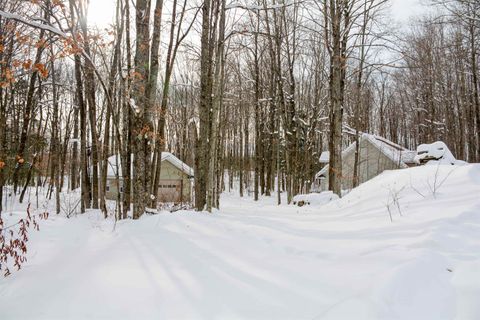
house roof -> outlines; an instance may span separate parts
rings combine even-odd
[[[193,177],[194,175],[194,170],[175,156],[169,152],[162,152],[162,162],[167,161],[187,175]],[[121,163],[117,167],[117,156],[113,155],[108,158],[108,165],[107,176],[115,176],[117,172],[121,172]],[[132,164],[133,162],[133,153],[132,155]]]
[[[379,150],[386,156],[393,161],[398,163],[402,166],[407,166],[407,163],[415,163],[414,159],[416,152],[407,149],[384,138],[374,135],[362,133],[362,138],[367,139],[373,144],[376,145]]]
[[[414,159],[416,152],[407,149],[391,141],[382,137],[365,133],[360,134],[360,141],[367,140],[373,145],[388,158],[394,162],[398,163],[402,168],[408,167],[407,164],[415,163]],[[327,163],[315,176],[315,178],[326,174],[328,170],[329,155],[328,151],[324,151],[321,155],[320,160],[321,163]],[[355,151],[356,146],[356,142],[352,142],[346,149],[342,151],[342,159],[350,153]],[[327,159],[328,161],[321,161]],[[328,158],[325,157],[328,155]]]
[[[169,161],[170,163],[189,176],[194,176],[194,170],[175,156],[172,153],[168,152],[162,152],[162,161]]]
[[[320,156],[319,161],[321,163],[328,163],[329,161],[330,156],[330,152],[328,151],[323,151]]]

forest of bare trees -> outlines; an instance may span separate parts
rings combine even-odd
[[[425,14],[416,18],[410,29],[393,26],[388,0],[193,0],[112,0],[115,21],[108,27],[99,29],[88,18],[89,0],[0,0],[0,211],[11,196],[23,202],[28,187],[47,188],[47,197],[55,200],[60,212],[60,192],[79,190],[81,212],[93,207],[109,214],[105,201],[108,156],[117,155],[122,166],[116,177],[125,181],[122,195],[118,195],[115,212],[117,219],[138,218],[148,209],[156,206],[155,192],[158,188],[162,152],[170,152],[195,169],[195,198],[192,204],[199,211],[220,207],[220,193],[237,189],[245,197],[273,196],[281,201],[280,193],[287,193],[289,203],[295,194],[308,192],[320,165],[318,159],[322,151],[330,150],[329,184],[331,190],[340,195],[342,175],[341,154],[346,145],[356,140],[361,132],[377,134],[413,150],[422,143],[444,140],[457,158],[472,162],[480,162],[480,100],[479,96],[480,0],[431,0]]]

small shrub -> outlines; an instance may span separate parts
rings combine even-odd
[[[45,220],[48,218],[48,211],[37,215],[32,215],[30,212],[30,203],[27,208],[27,217],[20,219],[17,223],[5,227],[4,222],[0,215],[0,271],[6,277],[11,274],[9,266],[13,265],[17,270],[21,270],[21,265],[27,261],[26,254],[27,254],[28,232],[30,228],[39,231],[39,224],[36,219]]]

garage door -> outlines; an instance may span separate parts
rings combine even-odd
[[[159,202],[173,202],[177,203],[181,202],[182,196],[182,180],[160,180],[159,185],[158,194],[158,198],[157,198]]]

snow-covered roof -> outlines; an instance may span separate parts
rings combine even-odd
[[[407,164],[415,163],[414,159],[416,152],[407,149],[389,140],[379,136],[371,134],[363,133],[360,136],[360,141],[364,140],[368,140],[372,144],[381,152],[388,158],[394,162],[399,164],[400,167],[405,168],[409,166]],[[356,147],[356,143],[354,142],[342,151],[342,158],[346,157],[349,153],[354,152]],[[329,156],[330,156],[328,151],[323,151],[320,157],[320,163],[329,163]],[[326,165],[315,175],[315,179],[323,175],[325,176],[328,170],[328,165]],[[326,159],[328,161],[321,161]]]
[[[416,151],[408,150],[406,150],[402,152],[402,161],[406,164],[412,164],[416,163],[415,161]]]
[[[330,152],[328,151],[323,151],[320,156],[319,161],[321,163],[328,163],[330,158]]]
[[[194,170],[175,156],[169,152],[162,152],[162,162],[167,161],[180,170],[189,176],[194,176]],[[113,155],[108,158],[108,165],[107,176],[115,176],[118,170],[119,174],[121,171],[121,163],[117,167],[117,163],[116,159],[120,156]],[[132,164],[133,162],[133,154],[132,156]]]
[[[415,151],[411,151],[382,137],[370,134],[363,133],[361,138],[367,139],[373,144],[386,156],[393,161],[397,163],[403,167],[407,167],[407,163],[415,163],[414,161]]]
[[[194,176],[194,170],[175,156],[172,153],[168,152],[162,152],[162,161],[168,160],[166,161],[168,161],[173,165],[186,174],[190,176]]]
[[[324,176],[325,177],[327,173],[329,167],[328,164],[326,165],[315,175],[315,179],[317,179],[322,176]]]

